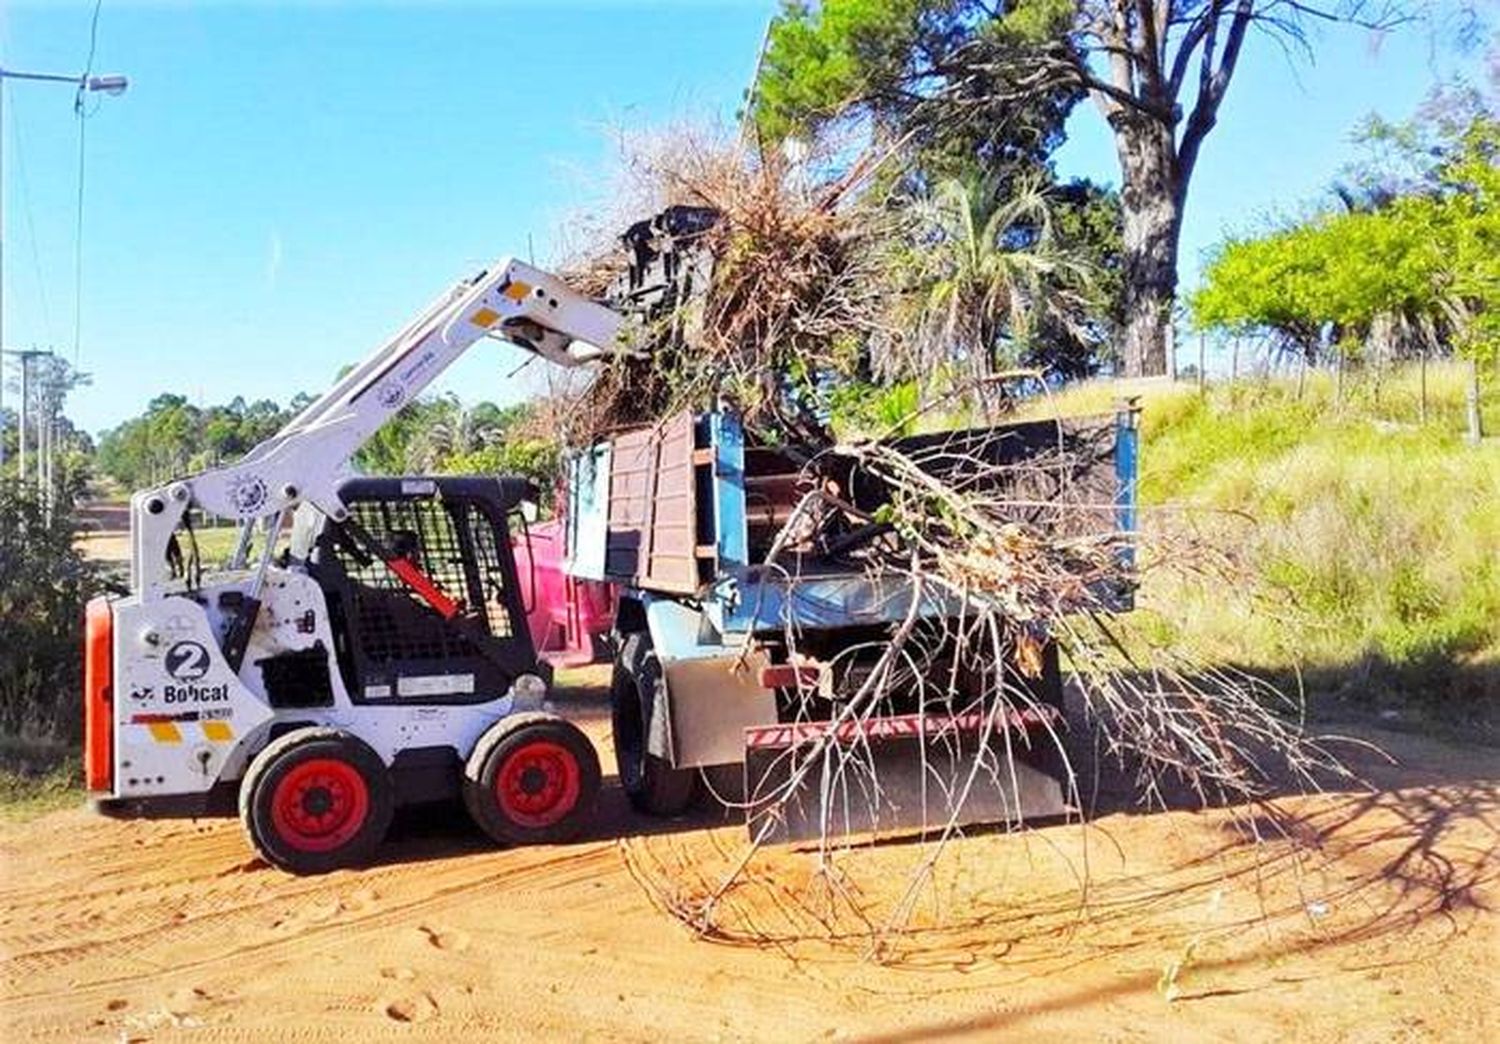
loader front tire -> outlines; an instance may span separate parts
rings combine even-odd
[[[394,813],[395,795],[384,763],[364,742],[335,728],[303,727],[279,737],[256,755],[242,784],[239,799],[240,816],[252,846],[268,863],[296,874],[316,874],[367,863],[385,837]]]
[[[660,663],[647,633],[641,632],[627,636],[614,669],[611,696],[613,741],[620,783],[632,805],[639,811],[658,817],[680,816],[692,803],[698,791],[698,772],[693,769],[677,769],[661,758],[649,752],[648,740],[653,718],[661,705],[657,699],[657,691],[662,682]]]
[[[600,769],[597,755],[587,737],[573,724],[547,712],[524,712],[502,719],[480,738],[466,763],[462,796],[473,820],[491,837],[502,844],[521,845],[557,843],[575,839],[591,820],[600,784]]]

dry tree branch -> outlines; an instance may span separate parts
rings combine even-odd
[[[778,631],[755,637],[791,664],[817,662],[823,682],[797,681],[779,691],[779,716],[797,738],[777,758],[772,786],[743,796],[755,832],[711,866],[633,866],[639,878],[678,878],[657,888],[659,903],[704,936],[725,941],[783,940],[804,930],[860,938],[877,957],[909,931],[943,857],[968,829],[966,811],[990,794],[1005,830],[1025,827],[1018,802],[1027,765],[1048,764],[1069,808],[1081,809],[1090,746],[1098,746],[1146,806],[1169,807],[1185,795],[1195,806],[1226,806],[1255,838],[1278,819],[1271,801],[1281,790],[1357,782],[1324,741],[1302,733],[1300,704],[1256,677],[1167,646],[1120,606],[1148,571],[1217,577],[1229,588],[1250,586],[1230,556],[1190,526],[1127,533],[1116,528],[1112,422],[1051,421],[895,439],[918,419],[933,427],[951,406],[988,400],[985,388],[969,380],[933,397],[876,439],[838,441],[820,416],[819,387],[848,376],[847,351],[893,332],[892,301],[873,249],[886,216],[858,192],[878,158],[860,157],[836,177],[819,180],[808,167],[680,141],[636,160],[637,198],[712,207],[723,216],[701,240],[714,265],[708,285],[641,325],[637,355],[604,371],[571,412],[582,442],[623,424],[656,424],[678,411],[729,404],[739,410],[752,443],[777,449],[801,467],[801,493],[745,581],[782,585],[791,596],[819,569],[836,568],[899,608],[888,625],[833,642],[786,611]],[[907,884],[883,910],[859,870],[879,839],[890,790],[870,729],[890,715],[913,715],[923,731],[912,762],[922,816]],[[818,829],[805,877],[787,881],[761,872],[775,828],[809,803]],[[603,250],[574,271],[574,281],[605,288],[618,277],[620,259]],[[740,898],[751,891],[768,896],[789,930],[770,932]],[[1067,706],[1048,692],[1063,663],[1067,665]],[[1087,864],[1080,872],[1080,900],[1088,896]]]

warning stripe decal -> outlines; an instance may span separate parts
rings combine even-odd
[[[195,711],[172,713],[140,713],[132,715],[130,724],[147,726],[153,740],[159,743],[170,744],[182,743],[183,737],[178,724],[198,722],[204,738],[212,742],[230,742],[235,738],[231,724],[227,720],[206,717]]]
[[[153,740],[159,743],[174,744],[180,743],[182,739],[181,733],[176,724],[170,721],[149,722],[148,727]]]
[[[958,715],[910,715],[874,718],[866,721],[846,721],[834,726],[826,722],[819,722],[746,728],[744,744],[748,747],[789,747],[814,741],[832,733],[836,742],[847,743],[857,738],[874,739],[929,736],[954,731],[978,732],[989,720],[992,728],[1008,727],[1019,731],[1059,720],[1062,716],[1054,706],[1042,705],[1016,710],[988,712],[976,711]]]

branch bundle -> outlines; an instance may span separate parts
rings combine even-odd
[[[810,375],[852,370],[860,341],[882,325],[886,307],[883,274],[873,247],[882,217],[860,195],[877,165],[871,154],[858,157],[836,178],[818,181],[810,162],[790,160],[778,154],[760,158],[734,144],[687,130],[635,144],[626,156],[624,199],[646,203],[652,213],[670,207],[709,208],[720,216],[694,243],[695,259],[711,277],[684,299],[668,297],[666,307],[638,307],[624,281],[628,256],[619,242],[606,242],[576,259],[564,272],[570,283],[636,315],[638,321],[628,342],[636,356],[607,366],[580,407],[590,436],[630,423],[650,423],[684,408],[702,409],[721,399],[737,404],[752,424],[770,416],[770,428],[787,421],[789,382],[810,380]]]
[[[631,199],[714,208],[721,216],[699,243],[712,261],[708,283],[641,315],[633,358],[610,365],[577,405],[585,436],[725,403],[739,408],[752,442],[781,448],[802,466],[803,499],[775,535],[757,568],[795,588],[810,567],[863,572],[878,589],[909,592],[909,614],[886,631],[834,646],[788,618],[779,637],[761,636],[789,663],[817,657],[829,664],[833,686],[798,685],[780,697],[782,722],[828,724],[787,753],[790,769],[778,790],[746,796],[760,815],[816,793],[824,827],[814,873],[791,892],[818,907],[814,921],[830,933],[847,930],[846,914],[877,938],[903,930],[976,788],[1014,786],[1018,757],[1049,761],[1074,809],[1085,806],[1081,754],[1097,739],[1143,802],[1165,805],[1186,792],[1195,802],[1253,806],[1281,786],[1317,787],[1342,766],[1296,726],[1296,704],[1259,680],[1229,668],[1195,662],[1116,609],[1142,578],[1137,563],[1187,574],[1213,563],[1227,592],[1250,587],[1215,549],[1191,534],[1145,536],[1116,528],[1111,425],[1040,424],[1042,443],[1019,453],[1013,428],[985,428],[901,441],[888,436],[913,426],[948,427],[937,407],[965,408],[992,398],[976,386],[949,387],[881,437],[838,443],[825,425],[828,390],[858,371],[861,354],[890,331],[891,303],[874,248],[884,216],[861,192],[876,163],[864,157],[821,184],[803,166],[677,137],[633,159]],[[862,896],[852,860],[871,838],[850,836],[850,802],[879,802],[883,782],[868,743],[837,741],[837,729],[911,711],[973,717],[983,722],[977,746],[951,736],[954,757],[919,766],[948,811],[920,831],[926,842],[903,897],[881,912]],[[709,935],[734,934],[718,917],[738,890],[755,884],[763,832],[726,860],[717,885],[686,888],[655,878],[665,905]],[[574,281],[618,294],[625,258],[610,247],[575,266]],[[1049,704],[1038,683],[1058,653],[1071,676],[1066,713]],[[1007,723],[1040,720],[1043,727],[1020,733]]]

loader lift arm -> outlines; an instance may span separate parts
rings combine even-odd
[[[297,504],[308,502],[337,523],[350,516],[336,489],[350,473],[350,458],[389,418],[414,399],[475,342],[488,336],[506,340],[563,366],[583,365],[620,351],[619,338],[622,315],[572,290],[560,278],[510,257],[441,294],[422,313],[289,422],[280,432],[254,447],[241,460],[132,495],[131,588],[145,600],[168,594],[167,546],[183,518],[193,508],[240,520],[244,529],[234,565],[243,568],[248,537],[256,520],[266,521],[268,550],[278,521]]]

